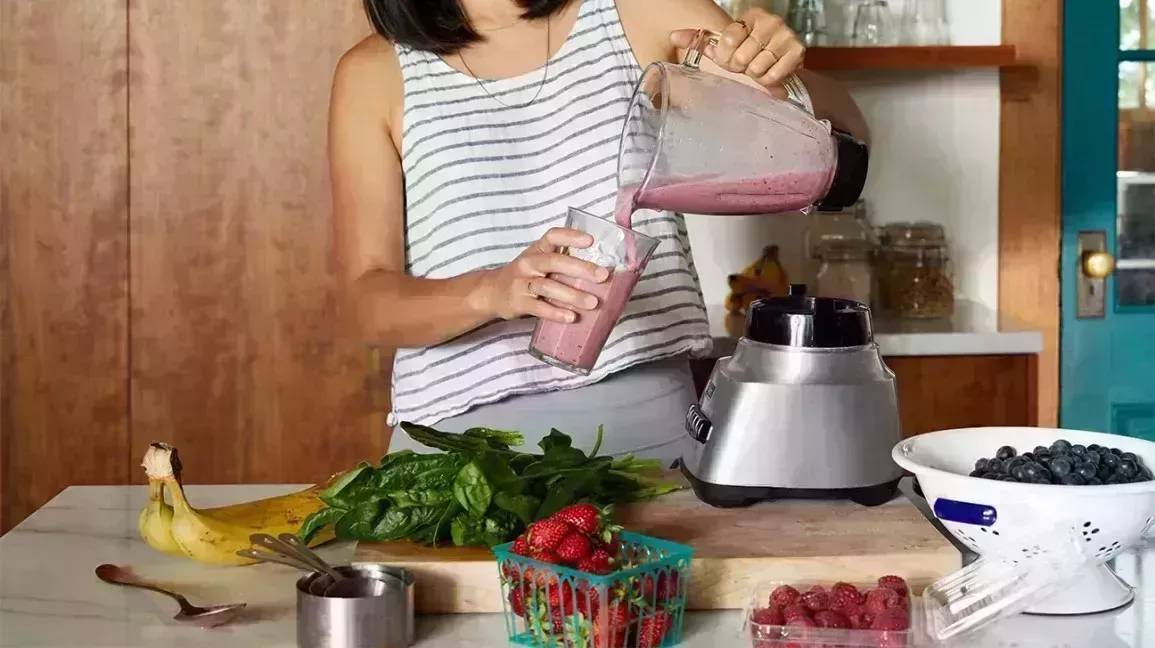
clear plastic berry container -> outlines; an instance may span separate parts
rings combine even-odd
[[[623,531],[617,553],[619,570],[604,576],[591,574],[560,565],[546,563],[511,553],[512,542],[494,547],[502,587],[504,614],[510,644],[541,647],[595,646],[611,648],[669,647],[681,642],[693,547]]]
[[[910,648],[921,645],[916,639],[922,636],[922,616],[915,608],[915,600],[908,588],[902,594],[893,586],[883,586],[876,582],[869,583],[767,582],[757,586],[752,593],[744,615],[743,633],[753,648]],[[787,586],[797,593],[797,600],[792,602]],[[807,623],[796,620],[804,612]],[[878,588],[892,591],[873,594]],[[877,615],[884,619],[875,628]]]

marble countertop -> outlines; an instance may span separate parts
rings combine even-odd
[[[210,567],[157,553],[145,545],[136,534],[137,517],[146,497],[144,487],[70,487],[0,540],[0,648],[52,647],[121,648],[144,646],[192,648],[289,648],[295,646],[294,570],[273,565],[245,567]],[[1095,616],[1066,618],[1020,617],[1004,622],[984,636],[951,645],[965,647],[1017,646],[1023,648],[1149,648],[1155,645],[1155,589],[1142,586],[1155,581],[1155,550],[1121,555],[1116,561],[1116,572],[1139,589],[1136,602],[1120,611]],[[172,622],[177,607],[169,599],[145,592],[106,585],[97,580],[92,571],[101,562],[132,566],[139,575],[168,584],[199,604],[247,601],[247,615],[234,625],[209,631]],[[500,615],[419,616],[417,645],[462,648],[506,645],[505,626]],[[685,648],[736,648],[750,645],[739,636],[740,611],[690,613],[686,617]],[[199,506],[208,507],[285,493],[299,487],[282,486],[189,486],[189,498]],[[350,544],[323,548],[326,559],[348,561],[353,552]]]
[[[1038,354],[1043,350],[1043,337],[1040,332],[1010,318],[997,313],[975,302],[959,300],[953,317],[936,320],[900,320],[876,319],[874,323],[876,341],[884,356],[1000,355],[1009,354]],[[711,306],[707,309],[714,345],[710,356],[716,358],[731,355],[744,328],[744,318],[729,315],[723,306]]]

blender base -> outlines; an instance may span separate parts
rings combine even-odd
[[[1024,614],[1052,616],[1067,616],[1097,614],[1118,609],[1131,603],[1135,596],[1134,589],[1115,574],[1106,564],[1089,566],[1074,572],[1068,583],[1078,585],[1074,587],[1065,587],[1048,596],[1047,600],[1024,610]]]
[[[761,502],[786,499],[825,500],[849,500],[860,505],[870,507],[878,506],[894,500],[898,495],[898,486],[901,476],[891,481],[872,486],[835,489],[802,489],[775,487],[753,487],[716,484],[703,481],[692,474],[683,461],[679,469],[689,482],[699,500],[716,508],[745,508]]]

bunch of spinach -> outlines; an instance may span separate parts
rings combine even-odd
[[[431,546],[448,538],[457,546],[493,546],[513,539],[531,522],[545,518],[573,503],[587,501],[600,505],[646,499],[680,489],[681,485],[653,484],[645,476],[661,468],[657,460],[639,460],[629,456],[618,459],[597,456],[604,431],[599,426],[596,444],[589,454],[573,447],[571,438],[555,429],[539,442],[540,455],[514,451],[525,442],[521,434],[476,427],[458,435],[409,423],[401,425],[413,440],[442,452],[433,454],[418,454],[407,450],[386,455],[377,468],[365,462],[343,475],[318,496],[327,505],[307,518],[299,533],[306,542],[327,525],[333,525],[338,539],[365,541],[409,540]]]

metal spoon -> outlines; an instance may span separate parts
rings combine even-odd
[[[194,606],[183,596],[164,589],[156,585],[144,581],[135,576],[130,570],[112,564],[102,564],[96,568],[95,573],[100,580],[109,584],[143,589],[166,595],[178,602],[181,611],[172,618],[179,622],[193,624],[203,627],[215,627],[231,622],[247,606],[246,602],[219,606],[205,607]]]
[[[252,534],[250,539],[254,546],[268,549],[287,558],[308,564],[313,571],[326,574],[336,582],[343,580],[344,576],[308,548],[294,536],[286,533],[277,538],[267,534]]]
[[[240,549],[235,553],[241,557],[262,562],[278,564],[313,573],[321,573],[311,565],[294,557],[286,556],[281,554],[254,548]]]

